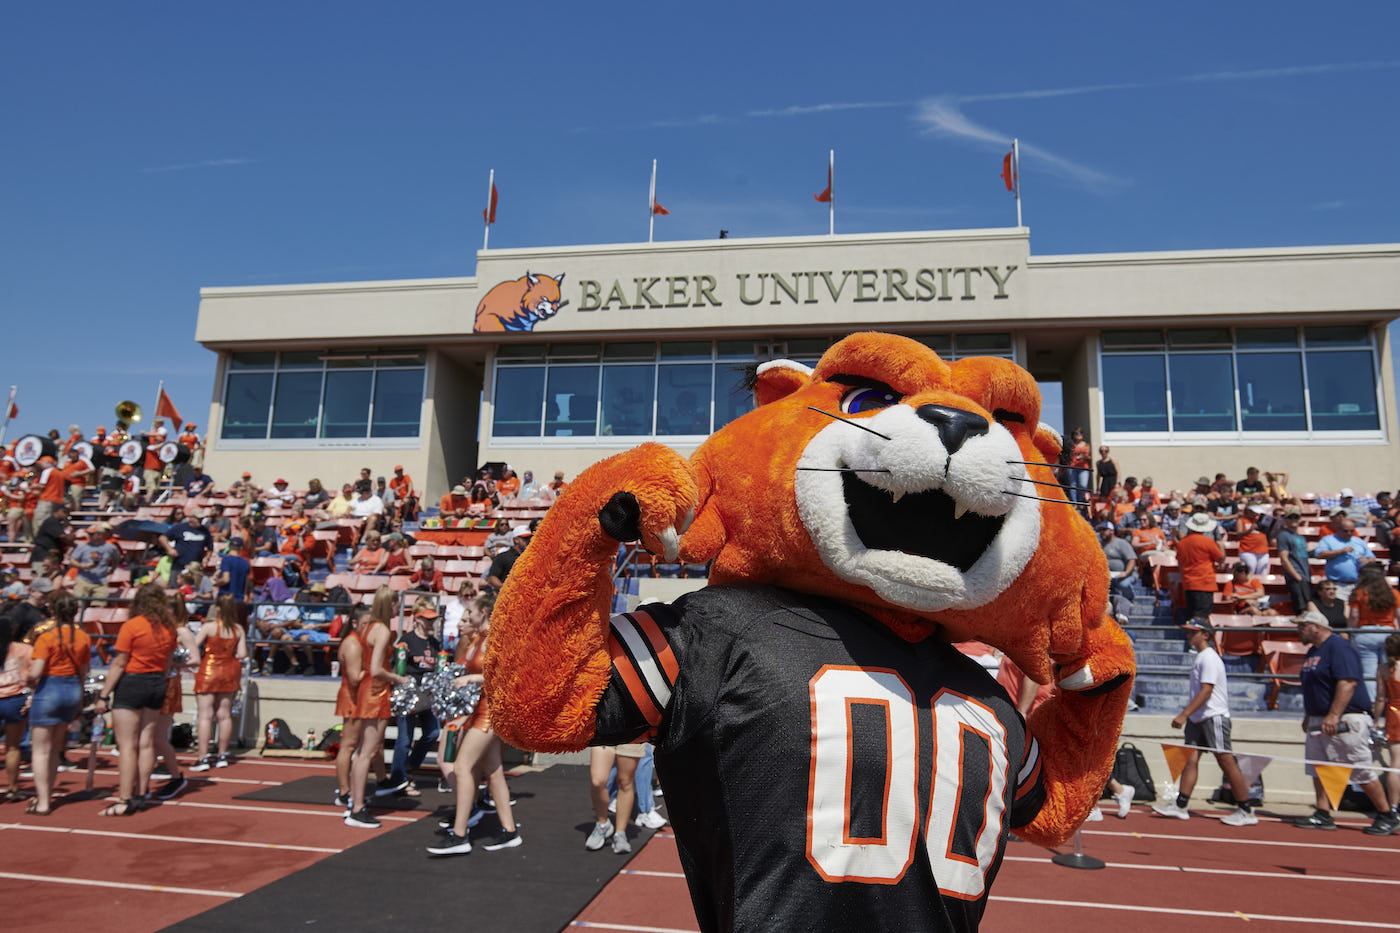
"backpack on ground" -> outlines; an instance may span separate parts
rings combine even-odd
[[[1132,743],[1123,743],[1115,755],[1112,775],[1122,786],[1133,788],[1135,801],[1154,802],[1157,796],[1156,789],[1144,756]],[[1109,796],[1107,787],[1103,796]]]
[[[1252,782],[1248,791],[1248,802],[1251,807],[1257,807],[1262,806],[1264,795],[1264,783],[1260,774]],[[1233,790],[1228,783],[1222,783],[1212,794],[1209,800],[1213,802],[1232,805],[1236,803]]]
[[[338,746],[341,740],[342,732],[342,724],[337,723],[324,731],[316,747],[317,750],[328,750],[333,746]]]
[[[303,742],[282,718],[274,718],[265,724],[265,740],[264,747],[270,749],[303,749]]]

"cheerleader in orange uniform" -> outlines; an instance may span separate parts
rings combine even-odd
[[[194,689],[198,706],[197,735],[197,748],[202,754],[201,760],[190,769],[199,772],[230,765],[229,745],[232,735],[232,699],[241,686],[243,662],[248,656],[245,632],[238,621],[237,605],[233,595],[227,594],[217,600],[212,618],[204,622],[195,636],[195,644],[202,652],[196,673]],[[218,756],[208,752],[215,719],[218,724]]]
[[[1400,766],[1400,634],[1394,634],[1387,637],[1384,643],[1385,660],[1378,668],[1373,715],[1378,724],[1384,722],[1389,753],[1389,765],[1392,769]],[[1390,810],[1395,813],[1400,806],[1400,774],[1390,770],[1384,776]]]
[[[166,674],[166,694],[157,720],[153,742],[155,753],[163,762],[165,769],[171,776],[167,782],[148,794],[159,800],[172,800],[187,784],[170,737],[174,715],[183,711],[183,684],[182,675],[189,662],[178,664],[172,659]],[[194,637],[187,625],[188,615],[183,596],[177,592],[170,600],[171,616],[175,620],[177,644],[185,649],[190,659],[194,658],[198,651]],[[144,787],[143,796],[150,790]]]
[[[469,853],[473,847],[467,838],[468,830],[480,817],[471,813],[479,779],[485,779],[496,807],[501,829],[481,843],[484,849],[490,851],[519,846],[522,842],[515,823],[501,756],[502,742],[491,729],[489,708],[483,695],[476,708],[461,729],[460,751],[453,765],[456,777],[456,809],[454,819],[450,825],[443,821],[438,825],[448,831],[441,842],[426,849],[431,856],[443,856]],[[494,604],[494,595],[481,595],[469,602],[462,619],[463,632],[457,648],[457,662],[465,665],[467,673],[456,682],[460,687],[471,682],[481,683],[489,626],[489,616]]]
[[[359,754],[355,754],[351,771],[351,807],[344,820],[347,826],[366,828],[378,827],[381,823],[371,815],[366,804],[366,784],[372,759],[378,757],[382,760],[383,741],[388,722],[391,718],[391,694],[394,686],[410,679],[387,668],[395,637],[390,624],[396,613],[397,595],[386,586],[381,586],[375,594],[365,630],[359,635],[367,661],[365,674],[357,689],[356,717],[359,725]]]
[[[351,771],[352,759],[360,741],[360,722],[356,715],[358,688],[364,677],[366,659],[361,631],[366,627],[370,610],[369,606],[357,605],[350,612],[347,628],[343,630],[337,656],[340,666],[341,682],[336,701],[335,714],[342,718],[342,729],[336,761],[337,791],[334,800],[335,805],[349,810],[351,803]],[[386,782],[386,769],[382,756],[370,761],[379,782]]]

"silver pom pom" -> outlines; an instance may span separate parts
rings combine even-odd
[[[427,697],[421,694],[421,684],[413,678],[405,682],[397,685],[392,690],[390,707],[392,715],[399,716],[407,716],[427,708]]]
[[[445,670],[426,675],[424,679],[424,693],[430,696],[433,713],[442,722],[469,715],[477,708],[482,691],[482,684],[474,682],[461,687],[454,687],[453,681],[467,674],[465,666],[460,664],[448,665]]]
[[[172,663],[176,666],[183,666],[188,664],[191,658],[190,652],[186,646],[182,645],[177,645],[171,656]]]

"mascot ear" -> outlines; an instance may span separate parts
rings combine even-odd
[[[1038,426],[1034,436],[1033,444],[1048,464],[1054,464],[1058,459],[1063,446],[1061,435],[1052,427],[1042,421]]]
[[[751,378],[757,406],[762,406],[778,400],[790,394],[805,385],[812,374],[812,369],[800,363],[785,359],[768,361],[759,365]]]

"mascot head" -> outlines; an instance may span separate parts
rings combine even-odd
[[[1063,496],[1047,463],[1058,455],[1060,438],[1039,423],[1040,395],[1031,374],[1004,358],[968,358],[949,364],[923,344],[898,336],[860,332],[833,345],[813,369],[783,359],[759,365],[753,384],[758,407],[709,437],[691,458],[700,482],[700,507],[681,547],[688,560],[713,560],[712,581],[762,581],[858,604],[908,639],[938,633],[952,641],[979,639],[1000,648],[1031,676],[1048,682],[1053,660],[1078,653],[1085,628],[1097,625],[1107,603],[1107,567],[1096,537]]]

